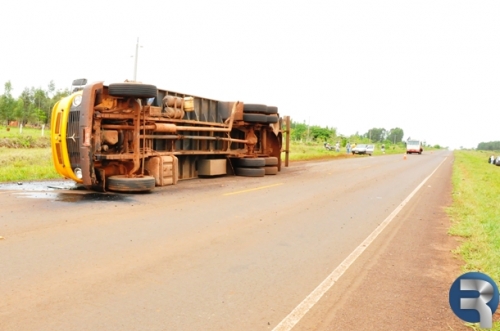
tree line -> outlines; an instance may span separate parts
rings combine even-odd
[[[71,94],[69,89],[56,89],[54,82],[50,81],[46,89],[33,87],[24,89],[18,98],[14,98],[12,93],[13,87],[10,81],[4,83],[4,92],[0,96],[0,124],[8,125],[14,121],[20,124],[27,124],[36,125],[47,124],[50,120],[51,111],[54,104],[62,98]]]
[[[489,142],[482,142],[478,144],[477,150],[492,150],[496,151],[500,150],[500,141],[493,141]]]
[[[291,129],[290,136],[291,140],[305,142],[303,141],[331,142],[340,141],[344,147],[348,140],[367,143],[370,142],[374,143],[397,144],[403,142],[404,130],[398,127],[387,130],[383,128],[373,128],[362,134],[356,133],[355,135],[347,136],[338,133],[336,128],[326,126],[326,127],[317,126],[317,125],[310,126],[305,123],[296,122],[292,120],[291,123]]]

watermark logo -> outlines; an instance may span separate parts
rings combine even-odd
[[[455,280],[450,289],[449,296],[449,303],[454,313],[461,319],[467,322],[474,323],[479,322],[482,328],[492,328],[492,317],[498,307],[499,301],[499,291],[497,285],[488,275],[478,272],[469,272],[462,275]]]

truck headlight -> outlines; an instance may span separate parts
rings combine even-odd
[[[78,179],[82,179],[82,170],[79,168],[75,168],[74,171],[74,173]]]
[[[81,104],[82,100],[82,95],[76,95],[73,99],[72,105],[75,107],[77,107]]]

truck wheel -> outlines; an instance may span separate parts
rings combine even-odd
[[[235,173],[237,176],[256,177],[261,177],[265,176],[265,169],[263,168],[235,168]]]
[[[277,114],[278,112],[278,108],[274,106],[268,106],[267,109],[266,113],[269,114]]]
[[[270,123],[277,123],[279,119],[277,116],[267,116],[267,122]]]
[[[267,123],[267,115],[259,114],[243,114],[243,119],[245,122],[258,123]]]
[[[157,97],[157,87],[153,85],[146,84],[132,83],[114,83],[109,85],[108,91],[109,95],[119,97],[149,98]]]
[[[267,106],[262,104],[244,104],[244,110],[243,108],[244,113],[248,113],[246,112],[252,113],[256,112],[257,113],[267,113]]]
[[[244,104],[244,113],[252,113],[271,114],[277,114],[278,112],[278,108],[274,106],[268,106],[260,104]]]
[[[155,178],[151,176],[135,177],[126,177],[126,175],[115,175],[107,178],[108,189],[112,191],[125,192],[143,192],[152,190],[155,186]]]
[[[267,164],[265,158],[240,158],[238,159],[234,159],[234,162],[235,166],[240,167],[263,167]]]
[[[264,167],[265,171],[265,175],[276,175],[278,172],[278,167],[276,166],[268,166]]]
[[[274,166],[278,165],[278,158],[276,157],[267,157],[263,158],[265,161],[265,166]]]

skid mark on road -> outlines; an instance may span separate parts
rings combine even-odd
[[[278,183],[276,184],[259,187],[254,188],[240,191],[232,192],[223,194],[223,196],[227,196],[244,193],[260,190],[264,189],[279,186],[284,184],[282,183]]]
[[[288,315],[271,331],[290,331],[305,315],[323,296],[339,279],[345,272],[388,225],[403,208],[427,181],[447,159],[446,157],[434,170],[431,174],[424,179],[406,198],[392,213],[388,215],[386,219],[364,240],[349,256],[321,283]]]

